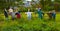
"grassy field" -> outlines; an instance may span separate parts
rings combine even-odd
[[[47,16],[46,18],[47,15],[45,15],[43,20],[39,19],[37,15],[36,14],[36,18],[34,14],[32,14],[32,19],[31,20],[27,20],[27,18],[25,14],[24,13],[20,14],[22,15],[22,18],[20,19],[15,19],[14,21],[10,19],[12,18],[9,17],[9,20],[6,21],[4,17],[5,16],[1,14],[0,17],[0,31],[60,31],[60,14],[57,13],[56,17],[56,21],[50,20],[49,21]],[[24,15],[23,16],[23,14],[24,14]]]

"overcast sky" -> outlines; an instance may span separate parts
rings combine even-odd
[[[31,0],[25,0],[28,1],[33,1]]]

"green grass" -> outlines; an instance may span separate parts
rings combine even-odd
[[[13,22],[9,16],[9,20],[6,21],[4,18],[4,15],[0,15],[0,31],[60,31],[60,15],[59,17],[60,14],[57,14],[56,17],[56,22],[52,20],[46,20],[49,18],[45,17],[45,19],[41,20],[39,19],[37,15],[36,14],[36,18],[34,14],[32,14],[32,19],[28,21],[26,16],[23,12],[22,14],[22,18],[20,19],[15,19]],[[23,14],[24,14],[24,15],[23,16]]]

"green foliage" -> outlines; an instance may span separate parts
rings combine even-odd
[[[54,23],[56,22],[52,20],[44,20],[46,19],[40,20],[39,18],[35,18],[35,17],[28,21],[25,14],[25,16],[23,16],[23,14],[21,19],[15,19],[14,21],[10,19],[9,20],[9,21],[4,20],[3,16],[1,14],[0,17],[0,21],[2,20],[4,21],[0,22],[0,29],[2,31],[60,31],[58,28],[60,27],[58,24],[59,24],[58,21],[59,16],[60,14],[57,14],[56,21],[58,23]],[[59,21],[60,21],[60,20],[59,19]]]

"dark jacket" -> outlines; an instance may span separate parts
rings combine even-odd
[[[5,17],[8,17],[8,15],[7,11],[4,10],[4,13]]]

